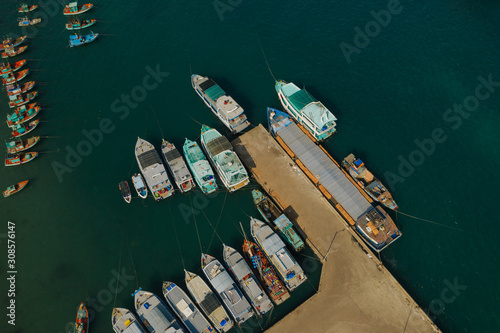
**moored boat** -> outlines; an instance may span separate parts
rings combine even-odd
[[[211,325],[183,290],[173,282],[164,281],[162,287],[163,294],[167,303],[182,321],[184,325],[190,333],[209,333],[215,331]]]
[[[28,105],[28,107],[24,105],[16,109],[13,113],[9,115],[8,113],[7,118],[7,125],[10,127],[27,122],[33,118],[38,114],[41,109],[41,107],[40,106],[36,106],[36,102]]]
[[[396,210],[398,206],[390,193],[380,180],[378,179],[369,171],[361,160],[356,158],[353,154],[349,154],[342,162],[342,166],[348,171],[351,176],[357,183],[371,198],[392,210]]]
[[[181,328],[181,326],[173,314],[161,300],[158,296],[150,292],[143,291],[142,288],[133,293],[136,312],[139,318],[150,333],[185,333],[185,330]]]
[[[2,76],[2,77],[7,74],[17,71],[21,68],[26,64],[27,60],[16,61],[12,66],[9,62],[3,63],[0,66],[0,76]]]
[[[294,257],[289,253],[285,245],[279,236],[266,224],[254,218],[251,218],[251,232],[252,236],[274,267],[289,290],[292,291],[308,279],[307,278],[302,269],[296,261]]]
[[[135,148],[135,154],[137,162],[147,184],[153,196],[156,201],[166,198],[174,194],[174,189],[169,179],[164,166],[157,152],[152,144],[140,138],[138,138]]]
[[[28,103],[38,96],[38,91],[33,91],[35,92],[30,92],[24,95],[23,94],[19,94],[11,96],[9,96],[10,101],[9,102],[9,107],[12,108],[19,106],[21,106]]]
[[[203,125],[201,131],[201,143],[204,150],[208,157],[227,189],[231,192],[235,191],[249,184],[249,177],[247,172],[239,158],[233,149],[229,141],[216,130],[205,125]]]
[[[146,333],[146,331],[144,330],[134,314],[130,310],[123,308],[113,308],[112,319],[113,330],[117,333]]]
[[[86,44],[93,42],[98,36],[100,34],[91,32],[90,34],[84,35],[83,36],[75,33],[74,35],[70,35],[69,38],[69,46],[72,47],[80,46]]]
[[[223,259],[229,271],[247,297],[257,314],[263,315],[269,311],[274,307],[273,304],[260,285],[256,277],[240,253],[238,253],[235,249],[223,244]]]
[[[35,25],[41,22],[41,18],[39,18],[31,20],[27,17],[21,17],[23,18],[18,18],[18,25],[21,26],[30,26]]]
[[[13,40],[9,37],[5,38],[1,44],[0,45],[0,51],[4,50],[6,48],[12,47],[16,47],[23,43],[27,38],[27,35],[16,38],[16,39]]]
[[[16,73],[11,73],[2,76],[2,81],[3,85],[6,85],[21,81],[23,79],[29,74],[29,69],[25,69]]]
[[[191,141],[186,138],[183,146],[183,150],[186,161],[189,167],[198,186],[199,186],[203,193],[208,194],[216,191],[218,187],[215,178],[214,173],[208,161],[203,153],[201,149],[195,141]]]
[[[185,282],[188,290],[195,301],[216,329],[218,331],[222,333],[229,331],[233,326],[233,322],[230,318],[217,297],[203,280],[200,276],[185,270]]]
[[[64,9],[63,11],[63,15],[74,15],[81,14],[93,8],[93,4],[91,3],[84,4],[80,6],[78,6],[77,2],[72,2],[68,4],[67,4]]]
[[[24,52],[28,47],[27,45],[17,48],[15,47],[11,47],[5,48],[4,52],[1,53],[1,57],[4,58],[14,57]]]
[[[294,228],[292,223],[282,211],[277,206],[271,199],[255,188],[252,192],[253,201],[261,215],[264,219],[273,229],[276,232],[281,236],[286,243],[293,247],[294,250],[298,252],[302,250],[305,246],[303,241]]]
[[[35,81],[31,81],[24,83],[21,87],[20,85],[16,83],[7,85],[6,89],[7,91],[7,95],[9,96],[13,96],[15,95],[29,92],[36,85]]]
[[[121,192],[121,194],[126,203],[130,203],[131,201],[131,194],[129,186],[127,181],[121,181],[119,184],[119,188]]]
[[[221,263],[214,257],[202,253],[201,260],[202,268],[205,275],[214,289],[216,290],[229,312],[238,324],[241,324],[253,316],[254,312],[252,311],[252,307],[227,272]]]
[[[243,109],[232,97],[227,95],[220,86],[215,83],[212,79],[195,74],[191,76],[191,82],[193,87],[196,92],[213,112],[233,134],[239,133],[249,126],[250,124],[245,114]]]
[[[141,174],[139,173],[137,173],[132,176],[132,181],[138,195],[140,197],[144,199],[147,197],[148,191],[147,193],[147,188],[145,184],[144,180]]]
[[[31,12],[32,11],[38,8],[38,5],[35,5],[29,6],[26,4],[22,4],[20,8],[19,6],[18,12],[23,13]]]
[[[74,333],[88,333],[89,325],[89,318],[87,309],[82,301],[77,311],[76,322],[75,321]]]
[[[26,180],[10,186],[4,191],[3,192],[3,196],[6,197],[7,197],[20,191],[25,188],[26,185],[28,184],[29,180]]]
[[[276,305],[279,305],[291,297],[286,287],[279,277],[272,265],[269,262],[261,250],[256,244],[245,239],[243,246],[243,254],[248,262],[251,263],[252,270],[255,273],[267,294]]]
[[[35,145],[40,141],[40,136],[36,136],[25,140],[19,140],[8,142],[6,142],[7,153],[12,154],[14,154],[29,149]]]
[[[69,30],[78,30],[86,28],[91,26],[96,23],[96,20],[95,19],[85,20],[80,20],[77,18],[73,18],[75,19],[70,19],[68,23],[66,25],[66,29]]]
[[[11,154],[7,154],[5,160],[5,166],[14,166],[24,164],[29,162],[38,156],[38,152],[26,152],[28,153]]]
[[[336,118],[322,103],[318,101],[305,89],[300,89],[293,83],[289,83],[285,81],[276,81],[275,86],[279,99],[285,110],[289,114],[301,125],[305,127],[308,131],[317,141],[321,141],[327,138],[336,132]]]
[[[161,147],[162,153],[165,163],[171,174],[174,178],[175,183],[181,192],[186,192],[192,189],[195,185],[191,174],[184,160],[175,146],[171,143],[163,139]]]
[[[39,123],[39,119],[28,122],[30,123],[19,124],[12,127],[13,131],[12,130],[11,134],[13,138],[22,136],[32,131],[36,128]]]

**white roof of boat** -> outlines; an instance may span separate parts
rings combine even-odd
[[[145,333],[145,331],[140,325],[133,313],[127,309],[121,308],[115,308],[113,314],[113,329],[118,333]]]
[[[136,309],[139,316],[144,318],[151,326],[155,332],[184,332],[179,325],[173,315],[157,296],[148,292],[140,291],[135,295]],[[172,330],[166,330],[170,328]]]

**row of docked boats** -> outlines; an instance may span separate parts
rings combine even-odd
[[[202,271],[209,283],[207,284],[199,275],[185,270],[185,283],[192,300],[181,287],[170,281],[164,281],[162,285],[163,301],[155,294],[139,289],[133,295],[136,315],[126,308],[114,308],[112,315],[112,323],[115,333],[142,332],[188,332],[192,333],[227,332],[236,324],[240,325],[256,314],[262,316],[289,298],[291,292],[307,280],[302,268],[288,251],[285,245],[269,226],[259,220],[251,218],[251,232],[255,243],[245,239],[243,246],[243,255],[233,248],[223,244],[223,264],[215,257],[202,253],[201,258]]]
[[[132,178],[135,189],[140,197],[146,198],[147,194],[146,184],[155,200],[165,199],[175,193],[174,182],[181,192],[188,192],[197,185],[203,193],[210,194],[218,189],[214,171],[215,169],[225,187],[231,192],[238,190],[248,184],[250,180],[246,170],[227,139],[216,130],[203,124],[201,131],[201,149],[196,141],[186,139],[183,146],[184,158],[172,143],[162,138],[161,150],[162,160],[152,144],[144,139],[138,138],[135,148],[135,156],[142,175],[137,174]],[[122,181],[119,185],[124,200],[129,203],[132,199],[127,181]],[[172,182],[164,166],[166,165],[174,181]]]

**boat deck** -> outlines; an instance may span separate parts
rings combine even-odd
[[[323,332],[366,332],[375,333],[402,332],[406,325],[406,333],[421,333],[440,332],[425,313],[380,262],[377,258],[371,255],[368,247],[341,216],[323,196],[272,137],[263,126],[260,125],[231,142],[241,159],[259,183],[283,209],[295,217],[294,221],[305,235],[306,241],[321,259],[328,256],[322,267],[322,274],[318,293],[269,329],[269,333],[306,331]]]

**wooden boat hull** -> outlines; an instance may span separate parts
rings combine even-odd
[[[93,8],[93,4],[92,3],[88,3],[78,7],[78,11],[71,12],[69,6],[66,6],[63,11],[63,15],[78,15],[84,13]]]
[[[73,25],[71,22],[66,24],[66,29],[71,31],[72,30],[79,30],[87,28],[95,24],[96,22],[96,20],[94,19],[92,19],[88,21],[88,24],[77,26]]]
[[[21,152],[31,148],[37,144],[40,140],[40,136],[36,136],[25,140],[19,140],[7,143],[6,142],[7,149],[7,153],[9,154],[13,154]]]
[[[29,46],[23,46],[15,50],[14,48],[14,52],[2,52],[1,57],[4,58],[14,57],[24,52],[28,47]]]
[[[16,38],[13,42],[8,39],[1,44],[0,45],[0,51],[2,51],[6,48],[10,46],[15,47],[19,46],[21,44],[26,40],[27,36],[27,35],[24,36]]]
[[[19,129],[14,131],[11,133],[12,137],[19,137],[27,134],[36,128],[39,123],[39,120],[35,120],[26,125],[20,125],[20,127]],[[24,129],[24,131],[19,131],[22,129]]]
[[[15,154],[11,157],[7,156],[5,160],[5,166],[15,166],[24,164],[29,162],[36,158],[39,154],[36,152],[26,152],[28,153]]]
[[[7,90],[7,94],[8,96],[12,96],[21,93],[26,93],[32,89],[35,85],[36,84],[35,81],[30,81],[25,83],[20,87],[18,92],[12,91],[14,92]],[[9,87],[6,88],[9,89]]]
[[[30,180],[26,180],[13,185],[15,189],[11,191],[8,189],[2,192],[4,197],[8,197],[20,191],[25,188],[29,181]]]

